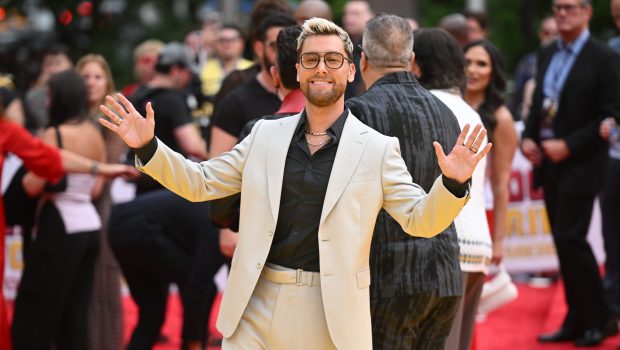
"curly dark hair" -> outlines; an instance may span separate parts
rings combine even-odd
[[[464,46],[463,51],[465,54],[471,48],[478,46],[482,47],[486,51],[490,58],[491,62],[491,75],[490,82],[485,91],[484,101],[480,106],[477,111],[479,113],[485,128],[490,131],[488,135],[490,137],[497,124],[495,113],[499,107],[505,104],[505,99],[503,95],[506,88],[506,78],[503,59],[500,50],[493,44],[487,40],[478,40],[469,43]]]

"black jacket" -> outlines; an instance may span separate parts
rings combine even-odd
[[[599,191],[603,182],[607,157],[607,144],[599,137],[599,124],[607,116],[620,116],[620,57],[602,42],[590,37],[577,57],[567,77],[562,91],[556,116],[553,123],[554,136],[565,140],[570,150],[569,158],[559,163],[543,162],[543,167],[551,167],[543,173],[555,175],[559,191],[568,194],[594,194]],[[539,133],[542,115],[544,77],[553,55],[557,49],[557,45],[550,45],[542,50],[539,55],[535,90],[532,105],[522,138],[530,138],[539,143]],[[534,186],[542,185],[542,168],[535,168]]]
[[[460,132],[458,121],[449,108],[427,90],[420,85],[410,72],[397,72],[386,75],[377,81],[361,96],[348,100],[346,104],[353,114],[369,126],[386,135],[397,137],[400,142],[401,154],[414,181],[428,192],[434,181],[441,173],[432,143],[437,140],[447,153],[452,149]],[[371,250],[370,262],[372,282],[370,287],[371,298],[385,298],[431,292],[437,292],[441,296],[457,296],[462,294],[462,280],[459,259],[459,247],[455,228],[453,224],[443,232],[433,238],[415,238],[407,235],[396,221],[389,216],[385,211],[381,211],[376,223]]]

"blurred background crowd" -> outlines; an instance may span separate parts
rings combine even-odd
[[[62,43],[69,48],[72,59],[76,59],[87,53],[95,52],[104,56],[109,63],[117,86],[121,87],[133,81],[131,62],[134,48],[144,40],[155,38],[165,42],[186,40],[195,49],[204,43],[206,51],[211,50],[214,43],[213,33],[208,29],[211,22],[234,23],[243,29],[246,40],[250,30],[250,14],[254,1],[248,0],[219,1],[215,0],[198,1],[186,0],[170,2],[166,1],[134,1],[114,0],[92,1],[52,1],[28,0],[2,3],[0,9],[0,61],[3,73],[10,73],[19,91],[24,91],[36,80],[43,52],[54,43]],[[549,2],[532,0],[487,1],[483,0],[414,0],[410,1],[369,1],[376,12],[388,12],[415,19],[421,27],[436,26],[443,17],[452,13],[467,11],[484,14],[487,36],[501,49],[507,64],[507,73],[513,73],[520,58],[537,47],[540,21],[551,12]],[[616,30],[610,14],[608,1],[595,1],[590,30],[603,41],[615,36]],[[345,0],[328,0],[334,22],[342,24]],[[247,41],[244,56],[251,59],[251,51]],[[300,1],[290,0],[290,6],[295,7]]]

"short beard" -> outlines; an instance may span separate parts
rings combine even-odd
[[[308,102],[313,105],[319,107],[326,107],[334,104],[344,93],[346,88],[346,84],[341,84],[335,83],[330,91],[323,92],[319,93],[312,92],[310,89],[310,79],[304,84],[300,84],[300,87]]]

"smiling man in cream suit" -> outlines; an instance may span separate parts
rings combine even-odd
[[[468,127],[460,136],[451,153],[446,156],[438,142],[435,147],[442,173],[428,195],[413,182],[399,153],[398,139],[382,135],[359,122],[344,106],[343,94],[347,83],[353,80],[355,68],[351,60],[352,45],[347,33],[330,21],[315,18],[305,22],[298,40],[298,79],[308,103],[301,114],[278,120],[264,120],[257,122],[250,135],[232,150],[206,162],[194,163],[175,153],[153,136],[154,112],[149,103],[146,118],[141,117],[125,98],[119,95],[122,105],[107,97],[115,111],[100,107],[109,120],[100,119],[102,124],[119,135],[137,153],[137,167],[189,201],[205,201],[241,192],[241,209],[239,238],[217,324],[224,337],[223,349],[372,349],[369,302],[369,252],[373,229],[379,211],[382,207],[395,218],[410,235],[430,237],[444,230],[453,220],[467,200],[467,182],[479,160],[488,153],[490,146],[477,150],[486,132],[478,125],[466,140]]]

